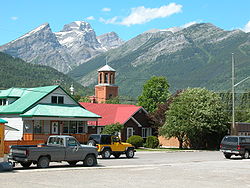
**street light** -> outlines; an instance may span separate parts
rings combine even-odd
[[[235,122],[235,87],[242,83],[243,82],[250,78],[250,77],[248,77],[235,84],[235,78],[234,63],[234,53],[232,53],[232,124],[231,135],[236,135]]]

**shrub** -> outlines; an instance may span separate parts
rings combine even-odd
[[[137,135],[132,135],[134,136],[129,137],[126,142],[130,143],[131,144],[137,148],[143,146],[143,143],[144,141],[142,137]]]
[[[157,137],[155,136],[148,136],[146,139],[145,147],[150,148],[154,148],[158,147],[159,143],[159,141]]]
[[[115,124],[106,125],[103,131],[102,130],[102,134],[105,134],[118,135],[118,134],[124,127],[125,126],[119,123],[115,123]]]

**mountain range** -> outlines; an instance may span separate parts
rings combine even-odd
[[[231,89],[231,60],[232,52],[234,52],[235,61],[236,83],[244,78],[249,76],[250,70],[250,34],[239,30],[226,31],[209,23],[202,23],[192,25],[186,28],[173,28],[162,30],[155,29],[141,34],[118,47],[110,50],[95,57],[71,71],[67,74],[85,86],[92,86],[97,83],[96,72],[100,67],[104,65],[107,57],[107,63],[117,71],[116,84],[119,85],[121,95],[132,96],[136,97],[141,94],[143,84],[153,76],[163,76],[167,77],[172,92],[189,87],[205,87],[211,90],[218,91],[227,91]],[[236,88],[236,92],[240,90],[249,88],[249,81],[246,81]]]
[[[14,57],[20,58],[27,62],[31,63],[36,64],[46,65],[54,68],[61,72],[66,73],[70,70],[97,55],[110,49],[115,48],[122,44],[123,42],[116,33],[112,32],[98,36],[96,36],[95,32],[89,23],[82,21],[74,21],[74,22],[64,25],[63,29],[59,32],[52,32],[50,25],[46,23],[29,32],[15,40],[12,41],[4,45],[0,46],[0,51],[8,54]]]
[[[125,42],[120,39],[116,33],[112,32],[99,36],[96,35],[89,23],[82,21],[76,21],[65,25],[60,32],[53,33],[50,28],[49,24],[44,24],[19,38],[8,43],[0,47],[0,50],[15,57],[19,57],[28,62],[50,66],[64,73],[66,73],[84,86],[93,88],[97,81],[97,70],[107,63],[116,70],[116,83],[119,87],[119,95],[136,97],[141,94],[142,88],[144,83],[153,76],[163,76],[167,77],[170,87],[171,92],[189,87],[205,87],[211,90],[218,91],[227,91],[231,89],[231,60],[232,52],[234,52],[235,64],[235,83],[249,76],[250,70],[250,33],[246,33],[240,30],[226,31],[210,23],[201,23],[192,25],[186,28],[181,28],[177,27],[160,30],[161,29],[154,29],[145,32]],[[249,80],[238,85],[235,92],[249,88]]]

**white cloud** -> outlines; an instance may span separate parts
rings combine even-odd
[[[90,16],[85,19],[89,20],[94,20],[96,19],[92,16]]]
[[[11,17],[10,19],[15,21],[16,20],[19,18],[15,16]]]
[[[183,28],[186,28],[190,26],[198,23],[197,21],[191,21],[193,22],[189,22],[179,27]]]
[[[106,24],[117,24],[117,22],[116,22],[118,17],[116,17],[118,16],[114,17],[110,19],[105,20],[105,19],[101,17],[100,16],[99,21]]]
[[[164,18],[170,16],[174,14],[179,13],[182,11],[182,5],[179,5],[175,3],[170,3],[170,4],[162,6],[158,8],[145,8],[144,6],[133,8],[131,10],[131,14],[127,17],[122,20],[119,24],[128,26],[137,24],[141,24],[146,23],[154,19],[160,18]]]
[[[105,12],[110,12],[111,10],[111,8],[102,8],[102,11]]]
[[[242,30],[246,32],[250,32],[250,21],[248,21],[248,22],[244,27]]]

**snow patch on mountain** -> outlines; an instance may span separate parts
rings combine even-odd
[[[68,24],[64,25],[63,29],[59,32],[53,33],[48,23],[42,24],[42,25],[27,33],[19,38],[8,43],[0,47],[0,51],[4,52],[13,56],[21,58],[26,61],[31,63],[47,65],[52,67],[62,72],[66,73],[73,68],[85,62],[99,54],[108,50],[112,48],[115,48],[122,44],[122,40],[115,33],[104,35],[98,38],[90,24],[84,21],[75,21]]]

